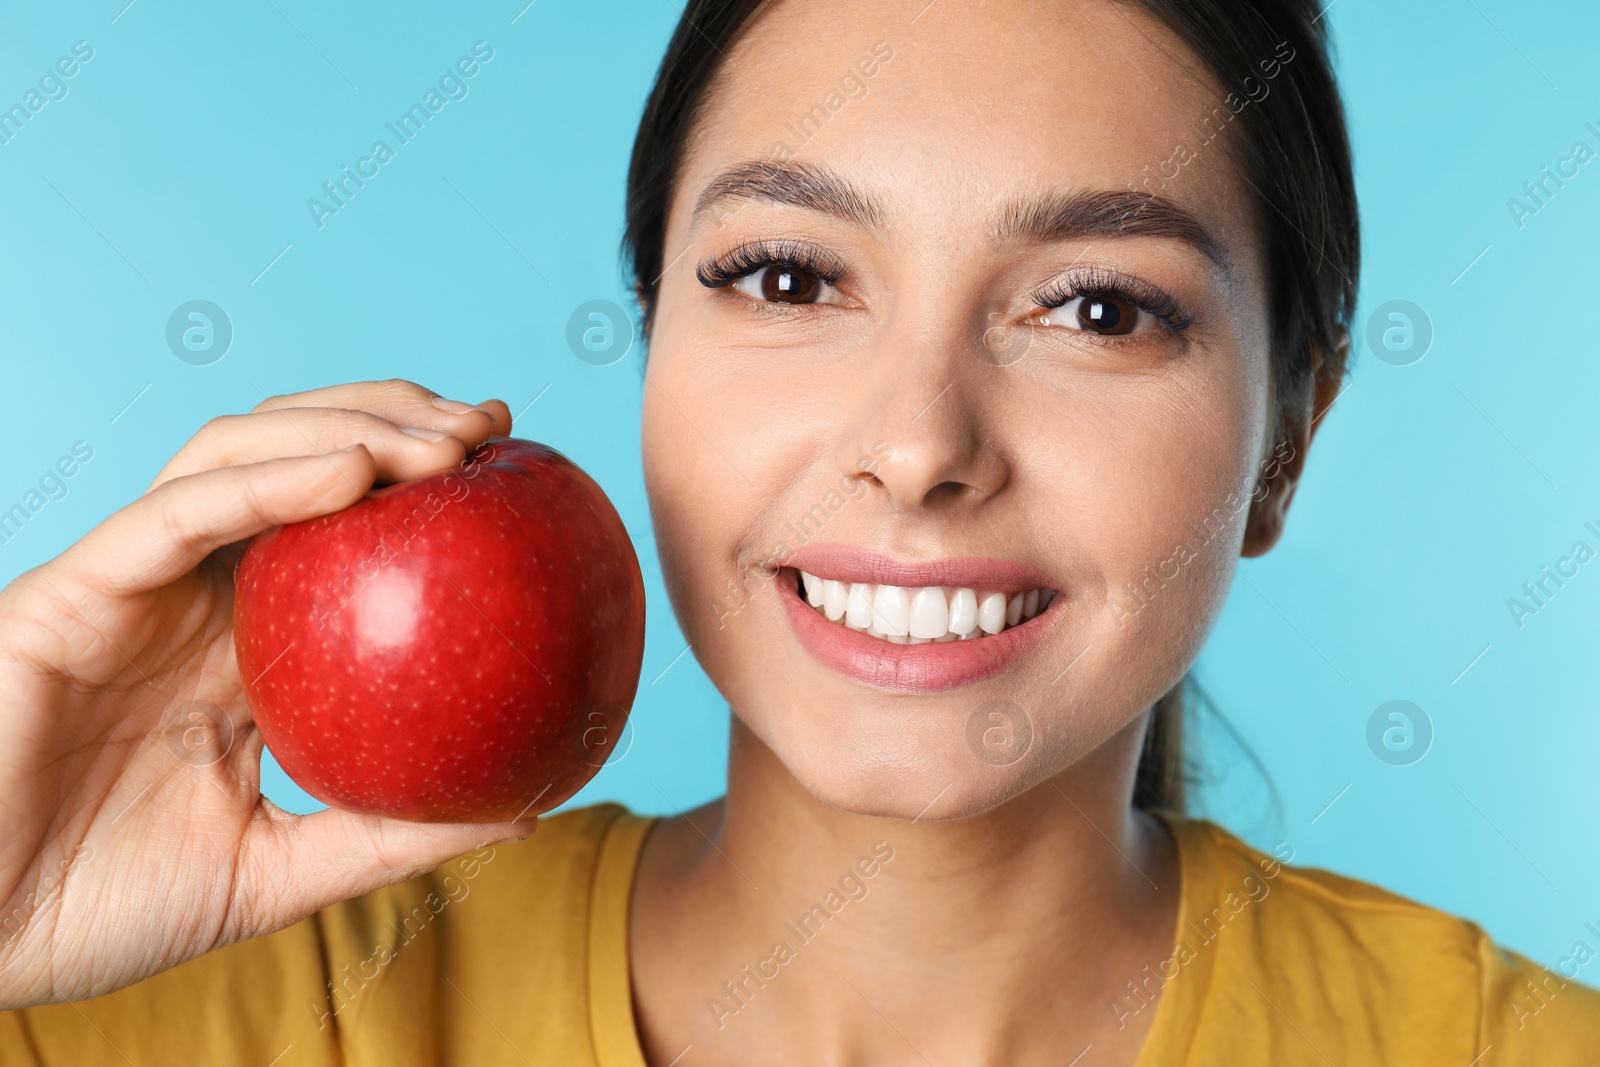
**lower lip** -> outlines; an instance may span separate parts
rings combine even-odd
[[[1009,670],[1037,644],[1063,597],[1058,594],[1047,608],[1031,619],[997,634],[974,639],[909,645],[896,644],[850,628],[841,621],[833,622],[799,598],[796,572],[784,567],[775,578],[779,596],[796,637],[814,659],[826,667],[853,680],[884,689],[926,692],[954,689],[988,679]]]

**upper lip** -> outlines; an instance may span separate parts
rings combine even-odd
[[[896,560],[862,547],[845,544],[813,544],[788,552],[778,559],[777,566],[795,568],[825,579],[906,587],[951,586],[1010,593],[1025,592],[1034,589],[1061,589],[1050,578],[1035,569],[1013,561],[989,557],[955,557],[921,562]]]

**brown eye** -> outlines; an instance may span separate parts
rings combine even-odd
[[[760,287],[763,298],[775,302],[801,304],[814,303],[821,291],[821,281],[815,274],[796,267],[782,266],[770,266],[762,269]]]
[[[1117,336],[1143,332],[1157,328],[1159,323],[1154,314],[1142,308],[1127,297],[1114,292],[1090,292],[1072,298],[1057,306],[1050,307],[1038,321],[1041,325],[1061,327],[1102,336]]]
[[[1077,317],[1080,329],[1107,335],[1121,335],[1133,332],[1139,320],[1139,309],[1129,301],[1114,294],[1104,293],[1098,294],[1093,293],[1084,295],[1078,302]]]
[[[836,290],[815,272],[799,266],[773,263],[758,269],[732,283],[732,288],[745,296],[760,302],[793,305],[842,303]]]

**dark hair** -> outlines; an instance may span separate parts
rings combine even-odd
[[[1346,372],[1344,343],[1354,310],[1359,259],[1359,226],[1352,165],[1342,104],[1331,66],[1325,26],[1315,0],[1122,0],[1145,9],[1178,36],[1202,61],[1225,94],[1197,132],[1198,156],[1215,142],[1225,148],[1254,190],[1268,281],[1274,393],[1284,435],[1305,424],[1319,384],[1338,383]],[[666,219],[686,144],[717,72],[740,33],[770,0],[688,0],[644,109],[628,171],[624,246],[643,313],[643,333],[649,335],[663,263]],[[1132,802],[1141,809],[1184,810],[1191,775],[1182,750],[1186,679],[1156,702],[1137,771]],[[1223,141],[1236,124],[1240,133]]]

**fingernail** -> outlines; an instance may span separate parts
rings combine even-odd
[[[409,426],[401,426],[400,429],[405,433],[431,443],[436,443],[448,439],[451,435],[444,432],[425,428]]]
[[[508,844],[523,840],[533,835],[537,827],[537,821],[527,825],[522,832],[512,834],[487,843],[490,846],[495,846]]]
[[[461,415],[475,412],[485,414],[489,414],[481,409],[463,402],[442,397],[433,397],[432,402],[435,407],[452,414]]]

